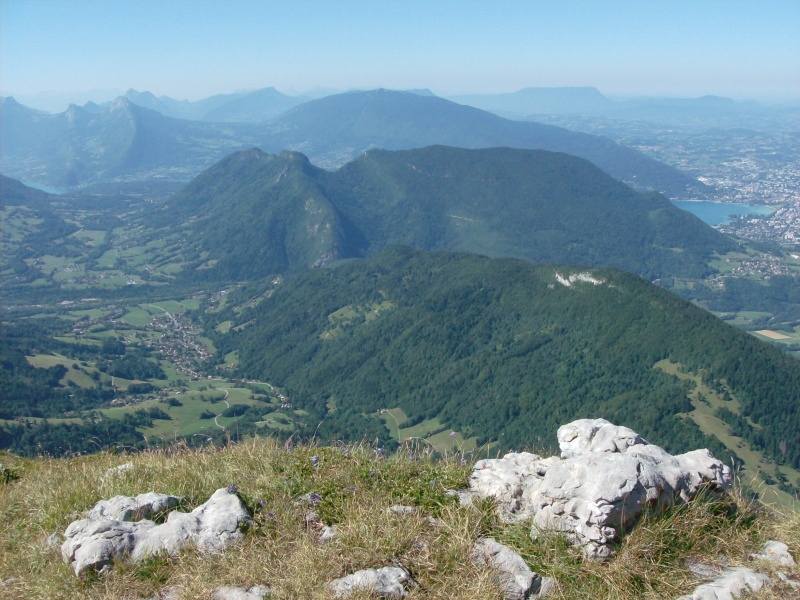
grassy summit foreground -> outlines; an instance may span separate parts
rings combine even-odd
[[[266,583],[272,587],[272,598],[331,598],[326,582],[361,569],[389,566],[405,567],[419,586],[409,593],[409,598],[503,598],[491,569],[473,564],[470,557],[476,538],[490,536],[518,551],[535,572],[556,579],[554,598],[669,598],[690,592],[698,582],[685,566],[690,559],[717,566],[755,563],[750,558],[768,538],[784,541],[795,555],[800,551],[800,511],[778,514],[753,506],[734,493],[720,498],[701,498],[661,516],[646,519],[618,546],[615,558],[603,564],[586,560],[559,535],[547,535],[531,541],[528,524],[510,525],[499,523],[491,501],[479,501],[474,508],[462,507],[445,491],[466,486],[473,462],[460,456],[432,457],[421,447],[405,446],[391,456],[370,444],[321,446],[258,438],[223,448],[153,450],[133,456],[102,454],[65,459],[23,459],[3,454],[4,475],[0,482],[0,598],[150,598],[166,588],[179,590],[179,598],[210,598],[213,590],[222,585],[250,587]],[[177,557],[155,556],[137,565],[121,561],[106,573],[81,581],[61,559],[59,547],[63,538],[52,539],[100,499],[156,491],[185,497],[184,511],[201,504],[216,490],[226,486],[250,508],[254,522],[243,542],[217,555],[203,556],[189,549]],[[778,569],[798,581],[800,569],[757,563],[760,571],[770,574],[773,584],[758,594],[758,598],[789,597],[797,592],[777,578]],[[336,523],[337,535],[323,544],[318,541],[323,525]],[[414,513],[391,512],[395,505],[415,506]],[[129,461],[131,469],[114,472],[108,470]]]

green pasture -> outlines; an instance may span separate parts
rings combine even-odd
[[[100,245],[105,242],[106,232],[98,230],[87,230],[83,229],[72,234],[71,236],[84,242],[93,247]]]
[[[280,412],[271,412],[263,416],[263,421],[257,423],[257,427],[266,427],[282,431],[291,431],[294,427],[294,422],[286,413]]]
[[[191,391],[170,396],[182,402],[182,406],[173,406],[156,399],[121,407],[116,407],[100,410],[106,417],[121,419],[126,414],[132,414],[138,410],[143,410],[156,406],[171,416],[171,420],[154,420],[154,426],[141,431],[146,436],[167,439],[172,439],[178,436],[188,436],[216,429],[235,426],[236,417],[218,417],[216,425],[214,419],[199,419],[204,410],[219,415],[230,405],[241,404],[252,406],[269,406],[261,398],[252,399],[250,390],[239,388],[219,388],[202,391]],[[229,392],[226,398],[222,399],[225,391]],[[217,402],[211,402],[212,398],[217,398]]]
[[[715,390],[703,383],[702,379],[698,374],[682,372],[680,365],[665,359],[656,363],[654,367],[685,381],[691,381],[695,388],[690,392],[689,397],[694,408],[691,412],[683,416],[695,422],[704,434],[716,437],[723,445],[738,455],[745,464],[738,475],[742,483],[759,492],[761,500],[766,503],[778,503],[784,506],[796,506],[796,499],[776,486],[769,486],[764,483],[764,474],[775,474],[779,471],[786,475],[790,481],[797,481],[800,476],[800,472],[785,465],[776,465],[764,457],[762,453],[752,448],[746,440],[732,434],[729,425],[715,415],[716,408],[724,407],[736,414],[740,414],[740,407],[737,398],[726,401]],[[757,426],[748,418],[748,422],[753,426]]]
[[[77,363],[80,367],[80,362],[60,355],[37,354],[33,356],[26,356],[27,362],[34,367],[47,369],[58,365],[62,365],[67,368],[67,372],[59,382],[62,385],[67,385],[70,381],[80,387],[87,388],[94,387],[97,383],[91,378],[90,373],[96,372],[92,362],[86,363],[93,366],[75,369],[72,365]]]
[[[146,327],[150,322],[152,318],[151,313],[137,307],[135,308],[130,308],[126,314],[119,320],[126,323],[127,323],[135,327]]]

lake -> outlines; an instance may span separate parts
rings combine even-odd
[[[683,201],[673,200],[672,203],[677,207],[692,213],[708,224],[713,225],[727,224],[730,220],[730,215],[747,215],[751,214],[764,215],[770,215],[775,209],[766,206],[745,204],[702,201]]]
[[[58,195],[67,194],[68,190],[49,187],[38,183],[23,182],[25,186],[35,189],[51,194]]]

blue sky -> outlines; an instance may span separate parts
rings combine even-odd
[[[429,88],[441,95],[507,92],[530,86],[595,86],[610,96],[697,96],[714,93],[741,99],[774,100],[800,99],[800,0],[635,0],[470,1],[248,0],[189,1],[171,0],[0,0],[0,94],[27,97],[45,91],[70,92],[105,90],[100,96],[132,88],[183,99],[197,99],[214,94],[272,86],[290,94],[314,88]]]

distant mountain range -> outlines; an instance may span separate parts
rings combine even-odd
[[[615,103],[593,87],[558,87],[552,88],[533,87],[522,89],[516,92],[499,94],[479,94],[455,96],[447,98],[458,103],[497,113],[504,113],[521,115],[534,114],[560,114],[595,113],[612,109]]]
[[[656,97],[611,99],[593,87],[528,87],[512,93],[492,94],[478,94],[455,96],[447,98],[458,103],[478,108],[513,119],[535,119],[537,115],[568,115],[636,121],[646,121],[683,126],[690,124],[694,127],[708,128],[720,118],[743,118],[771,113],[771,109],[753,102],[737,102],[730,98],[711,95],[694,98],[660,98]]]
[[[736,249],[736,244],[656,193],[639,194],[584,160],[562,153],[502,148],[474,150],[437,146],[407,151],[372,150],[333,173],[313,166],[303,154],[288,152],[270,156],[255,149],[233,154],[200,175],[151,216],[152,226],[183,227],[187,253],[196,256],[194,277],[234,280],[298,271],[337,259],[369,255],[395,244],[407,244],[422,249],[444,249],[474,252],[494,256],[512,256],[538,262],[612,266],[652,278],[670,275],[701,277],[709,272],[707,263],[713,254]]]
[[[250,92],[217,95],[194,102],[175,100],[166,96],[157,97],[149,92],[141,92],[131,89],[125,95],[132,103],[157,111],[169,117],[200,121],[258,123],[268,121],[289,109],[308,100],[308,98],[301,96],[294,97],[282,94],[272,87]]]
[[[159,178],[186,180],[233,151],[254,145],[270,153],[292,148],[306,154],[317,165],[334,169],[371,148],[404,149],[440,144],[469,148],[506,147],[561,151],[590,160],[611,175],[642,189],[654,189],[675,197],[698,197],[709,189],[689,175],[604,138],[537,123],[511,121],[477,109],[419,93],[378,90],[330,96],[298,105],[266,124],[214,123],[171,118],[121,97],[106,108],[95,105],[74,106],[56,116],[26,108],[10,98],[3,99],[0,110],[2,172],[25,181],[35,181],[57,187],[82,185],[99,181]],[[251,95],[216,105],[209,99],[204,109],[235,115],[260,99]],[[156,106],[166,102],[139,94],[138,100]],[[275,95],[265,89],[264,95]]]

